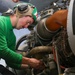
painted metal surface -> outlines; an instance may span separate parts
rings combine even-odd
[[[68,12],[67,25],[67,31],[69,44],[71,49],[75,56],[75,0],[71,0],[69,7]]]

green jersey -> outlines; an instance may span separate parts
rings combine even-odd
[[[13,31],[14,28],[12,26],[11,21],[9,16],[0,16],[0,58],[2,58],[6,61],[7,65],[13,68],[19,69],[21,66],[22,59],[22,55],[19,54],[14,51],[16,51],[15,48],[16,42],[16,38]]]

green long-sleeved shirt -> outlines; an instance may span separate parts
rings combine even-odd
[[[5,16],[4,18],[4,16],[0,16],[0,58],[3,58],[5,60],[8,65],[8,66],[18,69],[20,68],[22,60],[22,55],[19,54],[15,52],[15,50],[16,38],[14,34],[13,29],[10,18],[9,16]]]

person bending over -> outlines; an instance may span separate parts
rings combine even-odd
[[[42,68],[43,70],[44,65],[42,61],[41,63],[41,61],[34,58],[23,57],[21,54],[16,53],[15,47],[16,43],[16,39],[15,35],[13,31],[14,28],[18,29],[18,30],[23,28],[27,28],[32,25],[32,24],[36,22],[37,18],[37,11],[36,7],[29,3],[21,3],[17,5],[14,7],[14,14],[13,14],[9,16],[0,16],[0,58],[4,59],[6,61],[7,65],[15,69],[20,69],[27,68],[29,66],[36,69],[40,69]]]

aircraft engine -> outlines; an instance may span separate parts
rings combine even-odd
[[[36,27],[32,30],[30,34],[24,36],[19,40],[18,40],[17,44],[16,49],[18,49],[17,51],[22,53],[25,56],[30,57],[34,57],[38,59],[43,61],[45,63],[46,67],[47,68],[43,71],[39,72],[34,69],[28,70],[31,71],[35,74],[34,75],[59,75],[64,73],[64,75],[68,75],[71,73],[73,74],[71,75],[75,74],[75,52],[74,48],[75,50],[74,43],[75,40],[74,35],[75,34],[74,27],[75,29],[74,24],[74,17],[75,13],[74,9],[75,5],[75,1],[73,0],[71,0],[70,3],[69,7],[65,9],[56,11],[54,13],[52,10],[52,15],[49,16],[48,13],[46,17],[41,18],[41,19],[38,23]],[[18,48],[21,43],[24,42],[25,40],[25,43],[19,48]],[[32,73],[30,74],[32,75]],[[68,72],[69,74],[67,74]],[[54,73],[55,71],[55,74]]]

